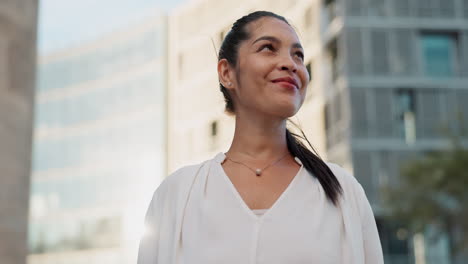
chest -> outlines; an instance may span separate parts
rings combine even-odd
[[[298,173],[299,167],[293,166],[295,167],[286,167],[263,172],[261,176],[257,176],[251,171],[247,169],[227,167],[223,170],[244,202],[250,209],[267,209],[272,207],[273,205],[287,189]]]
[[[249,263],[253,264],[306,263],[341,264],[343,259],[341,252],[343,228],[341,215],[338,209],[328,202],[323,192],[319,191],[319,186],[310,175],[300,174],[298,178],[291,177],[292,182],[286,182],[286,190],[281,193],[278,201],[274,201],[272,205],[264,204],[260,205],[270,209],[260,218],[255,215],[244,205],[225,175],[210,175],[206,181],[201,180],[196,184],[186,209],[182,235],[184,258],[189,263]],[[255,197],[263,197],[254,195],[242,197],[244,198]],[[251,190],[252,186],[247,186],[247,190]],[[245,181],[250,184],[256,183]],[[268,200],[259,200],[263,202]]]
[[[257,223],[246,223],[240,218],[225,220],[224,224],[229,223],[225,229],[216,224],[208,225],[198,225],[196,229],[184,228],[183,237],[183,253],[186,263],[202,263],[206,264],[223,263],[277,264],[292,263],[296,264],[307,263],[334,264],[343,264],[346,254],[343,250],[343,231],[339,217],[332,215],[327,218],[322,217],[318,219],[310,214],[295,213],[282,217],[273,217]],[[214,217],[210,215],[205,217]]]

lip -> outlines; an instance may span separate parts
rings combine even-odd
[[[274,83],[284,82],[292,84],[297,89],[299,89],[299,85],[297,81],[294,78],[290,77],[281,77],[283,78],[278,78],[271,81]]]

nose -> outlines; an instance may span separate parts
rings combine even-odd
[[[279,65],[281,70],[290,71],[294,73],[298,72],[297,71],[297,66],[293,59],[290,55],[285,55],[287,56],[283,56],[281,60]]]

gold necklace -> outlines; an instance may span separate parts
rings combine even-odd
[[[230,158],[226,155],[225,154],[226,159],[227,159],[235,163],[240,164],[246,167],[256,174],[256,176],[261,176],[262,172],[268,168],[269,167],[274,165],[280,161],[287,156],[288,152],[286,152],[286,154],[281,157],[281,158],[270,164],[266,166],[262,169],[258,168],[254,170],[249,166],[241,162],[237,161],[235,161]]]

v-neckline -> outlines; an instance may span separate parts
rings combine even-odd
[[[271,211],[275,209],[278,205],[284,198],[290,190],[294,186],[302,172],[303,166],[300,162],[300,167],[298,171],[286,188],[276,200],[270,208],[266,208],[266,211],[262,215],[258,215],[254,213],[252,208],[251,210],[240,194],[227,174],[222,166],[222,162],[226,158],[225,153],[221,152],[217,155],[216,162],[219,170],[220,170],[222,178],[224,178],[232,192],[240,204],[243,210],[247,211],[246,213],[256,221],[263,221],[264,218],[271,214]]]

